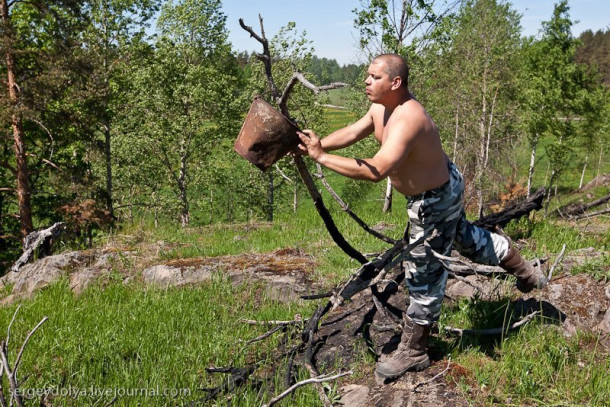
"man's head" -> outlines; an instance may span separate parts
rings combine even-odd
[[[368,75],[365,81],[366,87],[366,94],[370,101],[376,103],[384,103],[383,101],[389,97],[392,98],[391,94],[401,95],[408,91],[408,78],[409,70],[405,60],[400,56],[396,54],[382,54],[375,58],[371,63],[368,69]]]
[[[374,59],[373,63],[377,62],[381,62],[385,64],[385,71],[388,75],[391,80],[395,80],[397,78],[401,78],[401,86],[408,89],[408,83],[409,69],[407,64],[404,58],[397,54],[381,54]]]

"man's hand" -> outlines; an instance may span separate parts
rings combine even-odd
[[[322,157],[326,154],[321,145],[320,139],[317,136],[314,131],[310,130],[304,130],[301,132],[297,132],[297,133],[301,140],[301,144],[298,145],[298,153],[305,154],[309,155],[314,161],[319,162]]]

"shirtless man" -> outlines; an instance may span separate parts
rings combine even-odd
[[[409,294],[409,306],[403,318],[403,332],[400,345],[391,358],[377,364],[376,373],[385,380],[399,377],[407,371],[425,369],[430,363],[427,351],[427,342],[432,324],[438,320],[447,280],[447,270],[433,252],[449,257],[452,247],[469,259],[482,264],[498,265],[517,277],[517,288],[525,293],[546,284],[545,276],[522,258],[518,252],[505,237],[474,226],[466,220],[462,197],[464,186],[462,176],[443,151],[438,129],[421,104],[413,97],[408,88],[408,67],[404,59],[396,54],[383,54],[374,59],[369,67],[366,82],[366,94],[372,104],[368,112],[358,121],[334,132],[321,140],[312,130],[304,130],[299,136],[301,140],[300,151],[322,165],[346,177],[377,182],[389,177],[394,188],[408,198],[407,210],[410,222],[409,242],[424,236],[433,237],[411,251],[404,263]],[[328,153],[351,145],[373,133],[381,147],[372,158],[358,159],[344,157]]]

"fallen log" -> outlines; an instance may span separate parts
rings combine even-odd
[[[524,216],[528,216],[532,211],[541,209],[543,200],[546,192],[545,188],[541,187],[529,198],[523,202],[517,203],[499,212],[485,216],[474,222],[475,225],[492,231],[496,226],[505,227],[511,220],[518,219]]]
[[[586,217],[586,212],[590,209],[608,202],[610,202],[610,194],[607,195],[593,201],[587,203],[575,204],[571,204],[557,210],[559,215],[564,217],[573,218]]]

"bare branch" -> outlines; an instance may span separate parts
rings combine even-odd
[[[523,325],[529,322],[536,316],[541,313],[539,311],[535,311],[518,321],[506,327],[502,327],[487,329],[466,329],[456,328],[449,326],[447,326],[443,329],[448,332],[460,335],[499,335],[518,328]]]
[[[35,154],[28,152],[25,154],[29,157],[33,157],[38,159],[42,162],[60,171],[62,171],[62,169],[56,164],[47,159],[40,157]]]
[[[325,382],[337,379],[348,375],[352,375],[354,371],[350,371],[333,375],[335,376],[323,375],[304,380],[295,384],[283,392],[279,395],[270,400],[268,404],[263,405],[263,407],[271,407],[279,401],[287,396],[298,388],[304,386],[308,384]]]
[[[14,313],[7,329],[7,337],[5,343],[6,347],[8,347],[10,340],[10,336],[11,328],[16,318],[16,316],[19,311],[21,307],[21,304],[19,304]]]
[[[269,337],[275,333],[283,329],[287,325],[278,325],[273,328],[265,333],[255,338],[254,338],[244,342],[247,344],[251,344],[265,339]]]
[[[22,345],[17,356],[13,369],[13,373],[16,379],[16,377],[17,371],[19,367],[20,361],[27,344],[31,337],[35,332],[48,318],[46,315],[45,317],[43,317],[41,321],[30,331]]]
[[[442,371],[433,377],[427,380],[417,383],[412,389],[413,393],[417,391],[419,387],[423,386],[432,382],[444,375],[449,369],[451,363],[451,359],[449,357],[448,362],[446,368]]]
[[[297,82],[301,82],[301,84],[312,91],[317,95],[321,91],[325,91],[349,86],[345,83],[339,82],[335,82],[330,84],[321,86],[317,86],[308,81],[301,72],[295,72],[289,81],[284,90],[280,98],[280,103],[284,104],[287,100],[294,86]]]
[[[49,160],[53,157],[54,147],[54,139],[50,130],[39,121],[31,118],[29,119],[31,120],[40,126],[47,134],[51,140],[51,151],[49,156]]]
[[[552,278],[555,267],[557,266],[563,257],[564,254],[566,249],[566,244],[564,244],[561,251],[555,260],[552,266],[550,267],[548,275],[548,280],[549,282]]]
[[[302,319],[297,319],[290,321],[282,321],[276,320],[264,321],[260,321],[245,319],[240,319],[241,322],[246,323],[252,325],[283,325],[281,326],[293,325],[298,324],[303,322]]]
[[[255,33],[252,27],[245,25],[243,18],[239,18],[239,23],[242,28],[243,29],[249,33],[251,37],[252,37],[262,44],[264,46],[265,46],[266,40]]]
[[[277,164],[274,164],[275,169],[277,170],[280,175],[281,176],[285,179],[291,184],[294,184],[294,181],[286,175]]]
[[[349,216],[353,219],[366,231],[379,239],[391,244],[396,244],[398,241],[382,234],[371,228],[354,213],[350,210],[349,206],[344,202],[332,188],[324,176],[322,168],[319,163],[316,163],[317,168],[317,172],[316,176],[320,179],[322,183],[331,195],[338,203],[341,207],[343,211],[347,212]]]
[[[610,213],[610,208],[602,210],[596,212],[588,213],[586,213],[582,215],[574,217],[573,219],[578,220],[589,218],[601,215],[608,213]]]
[[[262,44],[263,48],[263,54],[257,55],[257,58],[262,61],[264,65],[267,82],[272,95],[279,103],[280,93],[274,81],[271,66],[271,58],[269,44],[265,36],[262,16],[259,15],[259,20],[261,28],[261,36],[257,35],[252,28],[244,24],[243,19],[239,19],[240,26],[245,30],[250,33],[250,35]],[[286,105],[280,104],[280,109],[284,114],[285,106]]]

